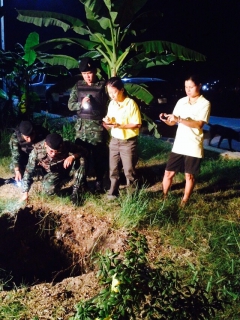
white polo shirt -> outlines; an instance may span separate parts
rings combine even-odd
[[[204,157],[203,156],[203,129],[191,128],[179,122],[174,142],[172,152],[179,154],[200,158]],[[188,97],[181,98],[177,103],[173,111],[174,115],[183,119],[190,119],[198,121],[203,121],[206,123],[208,123],[210,115],[210,111],[211,107],[210,102],[201,95],[194,104],[190,104]]]

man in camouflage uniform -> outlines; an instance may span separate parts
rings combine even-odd
[[[71,199],[74,204],[78,204],[81,200],[81,196],[79,193],[82,182],[85,176],[85,162],[84,158],[88,152],[81,147],[69,141],[63,141],[62,137],[56,133],[51,134],[47,135],[46,139],[34,145],[34,147],[30,155],[22,181],[22,190],[24,194],[22,200],[27,200],[32,181],[32,175],[37,165],[41,166],[45,174],[42,181],[43,190],[46,194],[51,195],[57,191],[61,184],[61,182],[70,177],[70,176],[73,171],[73,192],[71,196]]]
[[[39,125],[34,125],[29,121],[21,121],[21,122],[12,135],[9,142],[11,154],[11,161],[10,168],[15,174],[15,181],[21,181],[25,168],[27,164],[30,152],[33,150],[33,146],[40,141],[42,141],[47,135],[49,133],[48,130]]]
[[[87,149],[89,154],[88,161],[88,168],[91,164],[96,177],[96,182],[95,187],[97,192],[102,192],[102,183],[104,175],[108,167],[108,152],[107,141],[108,135],[107,131],[102,124],[102,119],[105,115],[107,111],[108,96],[105,87],[105,81],[100,81],[97,76],[97,69],[95,63],[91,58],[85,57],[80,61],[79,68],[84,80],[80,80],[76,83],[71,92],[68,104],[68,108],[72,111],[77,111],[77,119],[75,127],[76,133],[76,143]]]

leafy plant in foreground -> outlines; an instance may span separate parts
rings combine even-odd
[[[98,254],[98,260],[99,268],[98,275],[100,282],[105,287],[98,295],[88,301],[80,302],[77,306],[77,313],[71,320],[89,320],[92,319],[107,320],[119,319],[117,320],[138,319],[211,319],[215,314],[215,310],[223,310],[223,302],[218,298],[217,293],[207,293],[196,280],[187,286],[178,276],[177,272],[165,271],[163,266],[173,262],[162,259],[152,268],[146,256],[149,249],[145,236],[133,232],[128,241],[128,249],[125,253],[123,259],[120,258],[119,253],[114,253],[109,251],[104,255]]]

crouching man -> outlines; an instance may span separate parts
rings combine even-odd
[[[27,165],[30,152],[33,150],[33,145],[43,140],[49,133],[49,131],[43,127],[39,125],[34,125],[29,121],[21,121],[20,125],[16,128],[10,139],[9,143],[11,152],[11,162],[10,167],[11,171],[14,171],[15,175],[15,181],[21,181],[23,175],[25,170],[26,165]]]
[[[48,134],[44,140],[34,145],[34,147],[29,156],[28,162],[22,181],[23,201],[28,200],[28,195],[32,182],[32,177],[37,166],[41,166],[45,174],[42,181],[43,192],[49,195],[56,193],[56,191],[60,189],[61,183],[66,179],[70,177],[70,173],[73,174],[73,191],[71,197],[71,201],[75,204],[79,204],[82,198],[80,193],[82,188],[83,181],[85,181],[85,158],[87,154],[87,151],[81,147],[69,141],[63,141],[63,139],[58,133]]]

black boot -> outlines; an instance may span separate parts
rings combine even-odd
[[[104,193],[103,186],[103,182],[100,180],[96,180],[95,185],[95,192],[101,194],[99,193]]]
[[[83,204],[83,193],[81,192],[81,188],[77,186],[73,186],[73,191],[70,197],[71,201],[74,205],[78,206]]]

